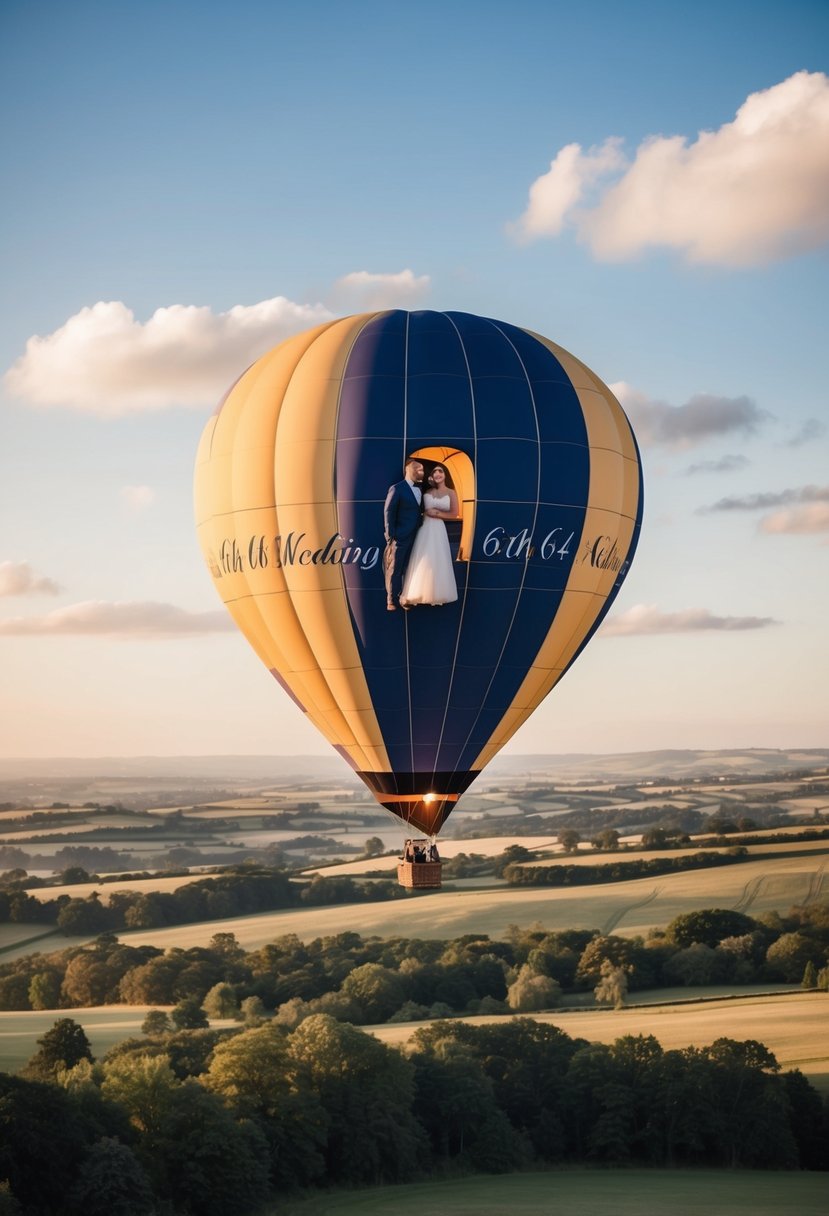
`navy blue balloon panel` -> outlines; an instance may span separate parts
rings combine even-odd
[[[469,456],[475,475],[475,528],[470,560],[455,562],[458,601],[389,615],[381,566],[368,577],[354,568],[344,567],[348,601],[365,674],[390,762],[389,774],[363,774],[377,788],[396,795],[457,794],[476,774],[476,761],[509,711],[547,635],[579,552],[590,494],[590,446],[583,408],[576,389],[553,351],[529,333],[511,325],[461,313],[387,313],[372,319],[357,336],[344,372],[337,425],[336,490],[341,533],[347,536],[377,536],[382,526],[383,504],[389,484],[402,478],[406,456],[433,448],[455,449]]]

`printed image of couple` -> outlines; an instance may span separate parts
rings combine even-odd
[[[460,520],[458,496],[444,465],[435,464],[424,479],[424,463],[411,456],[406,462],[403,479],[389,488],[384,507],[384,526],[386,542],[384,564],[388,612],[420,605],[440,605],[457,601],[458,595],[446,525],[447,521]]]

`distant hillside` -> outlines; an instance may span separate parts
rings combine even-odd
[[[811,771],[829,766],[829,748],[820,749],[665,750],[599,755],[584,754],[499,756],[487,768],[487,774],[527,775],[537,771],[561,780],[645,780],[658,778],[683,779],[706,776],[761,776],[784,771]]]
[[[106,777],[172,780],[182,778],[196,778],[214,781],[255,782],[271,780],[306,780],[329,775],[334,778],[350,774],[350,770],[336,754],[323,755],[279,756],[244,755],[102,757],[0,758],[0,779],[21,779],[27,777],[39,780],[61,777],[76,779]]]
[[[268,783],[335,781],[344,786],[363,787],[341,759],[334,754],[288,756],[184,756],[0,758],[0,782],[87,781],[91,779],[166,785],[181,781],[250,787]],[[569,754],[499,755],[486,769],[485,780],[491,782],[517,776],[541,775],[561,781],[642,781],[664,777],[675,781],[707,776],[764,776],[775,772],[808,771],[829,767],[829,748],[819,749],[672,750],[606,754],[573,753]]]

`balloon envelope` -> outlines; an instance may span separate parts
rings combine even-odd
[[[244,634],[275,678],[388,809],[422,832],[438,831],[457,799],[557,683],[596,630],[622,584],[637,545],[642,511],[641,467],[632,429],[611,391],[579,361],[546,338],[509,324],[463,313],[389,311],[339,319],[287,340],[251,366],[233,386],[204,430],[197,460],[195,498],[199,539],[218,592]],[[389,486],[403,477],[403,461],[413,453],[448,469],[460,501],[462,521],[450,529],[459,599],[452,604],[387,613],[383,568],[383,506]]]

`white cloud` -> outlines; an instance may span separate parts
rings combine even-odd
[[[42,616],[12,618],[0,621],[0,635],[11,636],[83,635],[135,639],[158,639],[229,631],[235,628],[231,619],[224,611],[192,613],[170,604],[155,602],[117,602],[87,601],[64,607]]]
[[[758,629],[779,623],[771,618],[763,617],[726,617],[716,616],[706,609],[690,609],[673,613],[662,613],[656,605],[639,604],[618,615],[609,617],[600,630],[602,636],[621,636],[667,634],[681,634],[695,632],[722,631],[742,631]]]
[[[19,562],[5,561],[0,563],[0,597],[11,597],[32,594],[40,594],[57,595],[60,590],[59,584],[50,578],[36,576],[28,562]]]
[[[157,309],[146,322],[139,321],[123,301],[102,301],[80,310],[51,334],[29,338],[25,351],[4,375],[7,391],[35,406],[60,406],[108,417],[175,406],[202,407],[215,404],[246,367],[285,338],[345,313],[417,304],[430,290],[431,277],[406,270],[387,274],[355,271],[335,281],[327,303],[300,304],[280,296],[251,305],[236,305],[224,313],[214,313],[209,307],[177,304]]]
[[[829,532],[829,502],[816,502],[780,510],[762,518],[759,525],[762,531],[771,534],[811,534]]]
[[[152,505],[156,496],[153,488],[146,485],[128,485],[121,488],[121,496],[126,505],[135,512],[141,511]]]
[[[829,239],[829,78],[821,72],[800,71],[770,88],[749,95],[732,120],[713,131],[701,131],[691,143],[684,135],[652,135],[643,141],[616,181],[608,184],[595,206],[579,210],[591,154],[584,156],[578,144],[565,147],[552,162],[551,170],[530,187],[530,204],[518,224],[526,237],[557,234],[568,219],[599,260],[622,260],[633,257],[652,245],[681,250],[691,262],[738,266],[758,265],[816,248]],[[602,149],[614,148],[613,140],[604,142]],[[610,172],[610,164],[594,174]]]
[[[390,308],[406,308],[423,300],[430,290],[431,280],[429,275],[415,276],[412,270],[408,268],[396,273],[374,273],[363,270],[352,272],[336,280],[331,291],[330,302],[341,309],[360,312]]]
[[[770,416],[746,396],[730,398],[709,394],[695,394],[684,405],[676,406],[651,398],[623,381],[610,386],[627,413],[639,441],[644,446],[661,446],[677,449],[685,449],[707,440],[737,434],[746,437],[755,433]]]
[[[201,407],[214,403],[247,366],[267,350],[290,335],[330,319],[333,315],[324,305],[299,305],[281,296],[248,306],[238,305],[218,315],[208,307],[178,304],[159,309],[143,324],[121,301],[103,302],[82,309],[51,334],[29,338],[25,352],[5,375],[5,384],[11,393],[37,406],[58,405],[107,416],[179,405]]]
[[[551,162],[549,170],[530,186],[528,207],[516,223],[507,226],[519,240],[527,241],[544,236],[560,235],[568,214],[582,199],[587,189],[602,177],[624,165],[620,139],[610,138],[599,147],[584,153],[580,145],[575,142],[562,148]]]

